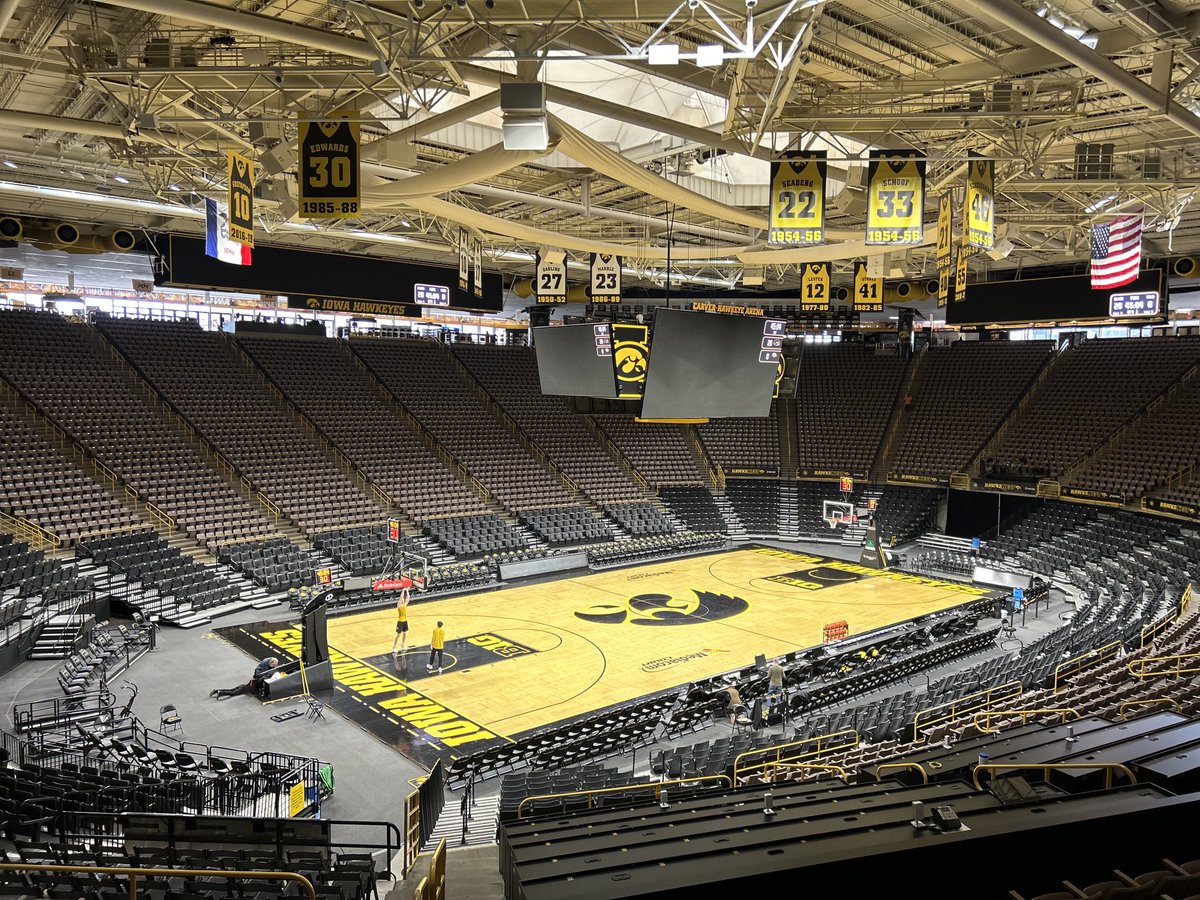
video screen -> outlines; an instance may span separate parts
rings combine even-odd
[[[537,327],[532,330],[542,394],[610,399],[617,399],[617,382],[613,356],[613,342],[611,325],[607,323],[590,323],[574,325]]]
[[[786,326],[784,321],[754,316],[732,315],[659,307],[656,312],[641,417],[646,419],[756,417],[769,415]]]

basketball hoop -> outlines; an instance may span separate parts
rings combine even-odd
[[[853,505],[849,502],[824,500],[822,504],[822,517],[831,530],[836,530],[839,526],[854,522],[856,518]]]

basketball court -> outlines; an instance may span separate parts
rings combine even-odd
[[[751,664],[757,654],[776,655],[821,644],[824,624],[845,619],[852,636],[969,602],[989,592],[985,589],[773,548],[752,547],[410,605],[408,654],[392,657],[396,615],[393,607],[328,619],[328,635],[336,688],[330,705],[400,751],[430,762],[434,756],[462,755],[542,727]],[[254,623],[217,632],[255,656],[293,655],[300,633],[288,623]],[[446,624],[445,662],[441,673],[428,671],[430,634],[439,620]]]

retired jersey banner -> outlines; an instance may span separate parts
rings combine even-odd
[[[534,282],[534,288],[538,303],[565,303],[567,299],[567,276],[565,260],[560,252],[554,259],[544,258],[541,254],[537,255]]]
[[[868,276],[866,262],[859,260],[854,263],[854,287],[853,306],[856,311],[882,311],[883,287],[883,279]]]
[[[254,247],[253,218],[253,164],[251,160],[231,150],[228,154],[227,178],[228,184],[228,211],[229,221],[228,236],[229,240],[250,248]]]
[[[828,309],[830,305],[830,264],[826,262],[802,263],[801,276],[801,301],[803,310],[815,310]]]
[[[990,250],[994,248],[995,238],[994,207],[995,167],[994,160],[977,158],[973,154],[968,161],[966,188],[964,200],[964,244],[968,247],[979,250]]]
[[[965,300],[967,286],[969,253],[965,247],[960,247],[958,251],[955,271],[953,299],[956,303]]]
[[[460,291],[467,292],[470,287],[470,245],[468,236],[465,231],[460,230],[458,234],[458,286]]]
[[[771,190],[769,220],[768,243],[777,246],[803,246],[819,244],[824,241],[825,217],[826,153],[822,151],[799,151],[785,154],[771,164]]]
[[[360,214],[360,188],[359,165],[360,129],[356,118],[345,117],[327,121],[301,122],[299,132],[299,170],[298,175],[300,215],[307,218],[333,218],[356,217]]]
[[[643,324],[623,323],[612,324],[614,361],[618,383],[617,397],[621,399],[637,399],[642,397],[649,355],[649,327]]]
[[[950,192],[945,192],[939,199],[937,242],[935,259],[938,272],[939,287],[936,304],[941,307],[946,305],[951,292],[950,285],[952,267],[954,263],[953,246],[953,202]]]
[[[615,303],[621,301],[622,285],[622,257],[595,253],[591,256],[588,295],[593,302],[604,303]]]
[[[866,244],[871,245],[896,246],[917,245],[923,243],[923,214],[926,166],[921,150],[882,150],[871,152],[868,168],[868,202],[866,218]]]
[[[471,243],[472,255],[472,292],[475,297],[482,297],[483,293],[483,245],[482,240],[476,239]]]

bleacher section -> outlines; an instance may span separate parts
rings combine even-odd
[[[726,482],[725,494],[747,533],[753,535],[764,535],[777,533],[779,529],[779,509],[780,505],[779,482],[772,480],[731,479]]]
[[[127,598],[127,603],[146,615],[160,615],[169,621],[179,621],[200,614],[222,613],[243,605],[245,584],[213,565],[203,565],[166,542],[155,531],[143,530],[83,541],[76,548],[78,554],[107,569],[110,576],[119,574],[126,580],[140,583],[140,592]]]
[[[493,498],[511,511],[577,504],[576,498],[554,474],[525,451],[517,437],[496,419],[492,411],[464,380],[442,345],[427,341],[358,340],[352,343],[353,349],[404,407],[488,490]]]
[[[913,540],[921,533],[934,530],[937,504],[942,492],[935,490],[888,485],[884,487],[878,501],[876,520],[880,541],[885,545],[892,543],[901,544]]]
[[[689,530],[701,532],[728,532],[728,527],[712,495],[706,488],[698,486],[670,486],[661,488],[660,497],[674,515],[684,523]]]
[[[571,412],[564,398],[541,395],[534,353],[531,349],[514,347],[485,347],[469,344],[458,344],[452,349],[455,355],[522,431],[594,502],[602,504],[642,500],[643,493],[622,467],[612,459],[587,428],[586,419]]]
[[[496,515],[476,515],[429,519],[424,522],[422,532],[455,557],[469,558],[506,550],[519,550],[527,544],[527,538],[525,534]]]
[[[88,471],[79,467],[45,431],[36,427],[17,406],[0,395],[0,510],[16,518],[24,518],[55,535],[66,545],[73,544],[81,535],[133,527],[141,524],[139,516]]]
[[[612,540],[615,534],[606,523],[588,510],[581,507],[567,507],[542,510],[525,510],[519,514],[518,521],[535,533],[550,546],[576,546]]]
[[[772,403],[770,416],[763,418],[739,418],[712,420],[695,427],[710,461],[726,470],[748,469],[762,475],[775,475],[779,473],[779,427],[777,419],[777,403]]]
[[[661,507],[649,502],[635,502],[608,505],[603,508],[606,515],[632,536],[668,534],[675,530],[675,522]]]
[[[335,527],[383,520],[384,512],[324,454],[303,426],[276,400],[226,336],[201,330],[193,322],[165,323],[103,318],[99,327],[213,447],[304,532],[310,534]]]
[[[902,430],[890,466],[892,472],[946,478],[950,473],[964,471],[1029,389],[1041,369],[1051,361],[1052,343],[1043,341],[1019,342],[993,341],[985,342],[956,342],[948,348],[930,348],[921,358],[911,391],[913,402],[903,413]],[[1056,422],[1047,434],[1057,441],[1064,424]]]
[[[628,462],[653,486],[677,485],[702,485],[705,481],[704,473],[688,440],[684,425],[661,423],[637,422],[629,415],[604,414],[593,417],[602,431],[613,443]]]
[[[241,338],[239,342],[271,378],[342,454],[389,495],[392,501],[417,522],[436,516],[481,513],[487,507],[463,480],[455,476],[383,399],[343,345],[323,339]]]
[[[1200,459],[1200,378],[1193,377],[1154,410],[1146,414],[1109,445],[1104,447],[1078,471],[1064,480],[1073,486],[1119,494],[1131,499],[1148,493],[1174,476],[1194,469]]]
[[[278,538],[267,541],[230,545],[221,548],[218,558],[222,562],[241,570],[257,584],[272,593],[280,592],[303,583],[311,583],[316,570],[323,565],[319,553],[303,550],[285,538]]]
[[[94,333],[57,315],[19,311],[0,312],[0,372],[70,436],[134,488],[142,501],[151,502],[198,541],[213,547],[222,543],[266,537],[274,533],[270,522],[225,479],[185,437],[183,431],[164,414],[151,408],[134,376],[118,364]]]
[[[679,554],[700,552],[725,548],[729,543],[725,534],[684,532],[638,537],[625,541],[596,545],[586,548],[590,567],[595,567],[631,564]]]
[[[1080,346],[1063,351],[1051,374],[1035,393],[1027,410],[1006,434],[993,455],[1013,472],[1037,477],[1055,477],[1067,471],[1121,428],[1200,361],[1200,337],[1168,337],[1084,341]],[[1157,459],[1148,462],[1157,470]]]
[[[894,354],[880,355],[860,344],[839,343],[827,345],[804,345],[801,352],[794,420],[797,432],[797,465],[801,475],[819,471],[847,472],[857,477],[865,477],[879,449],[906,369],[906,363]]]

